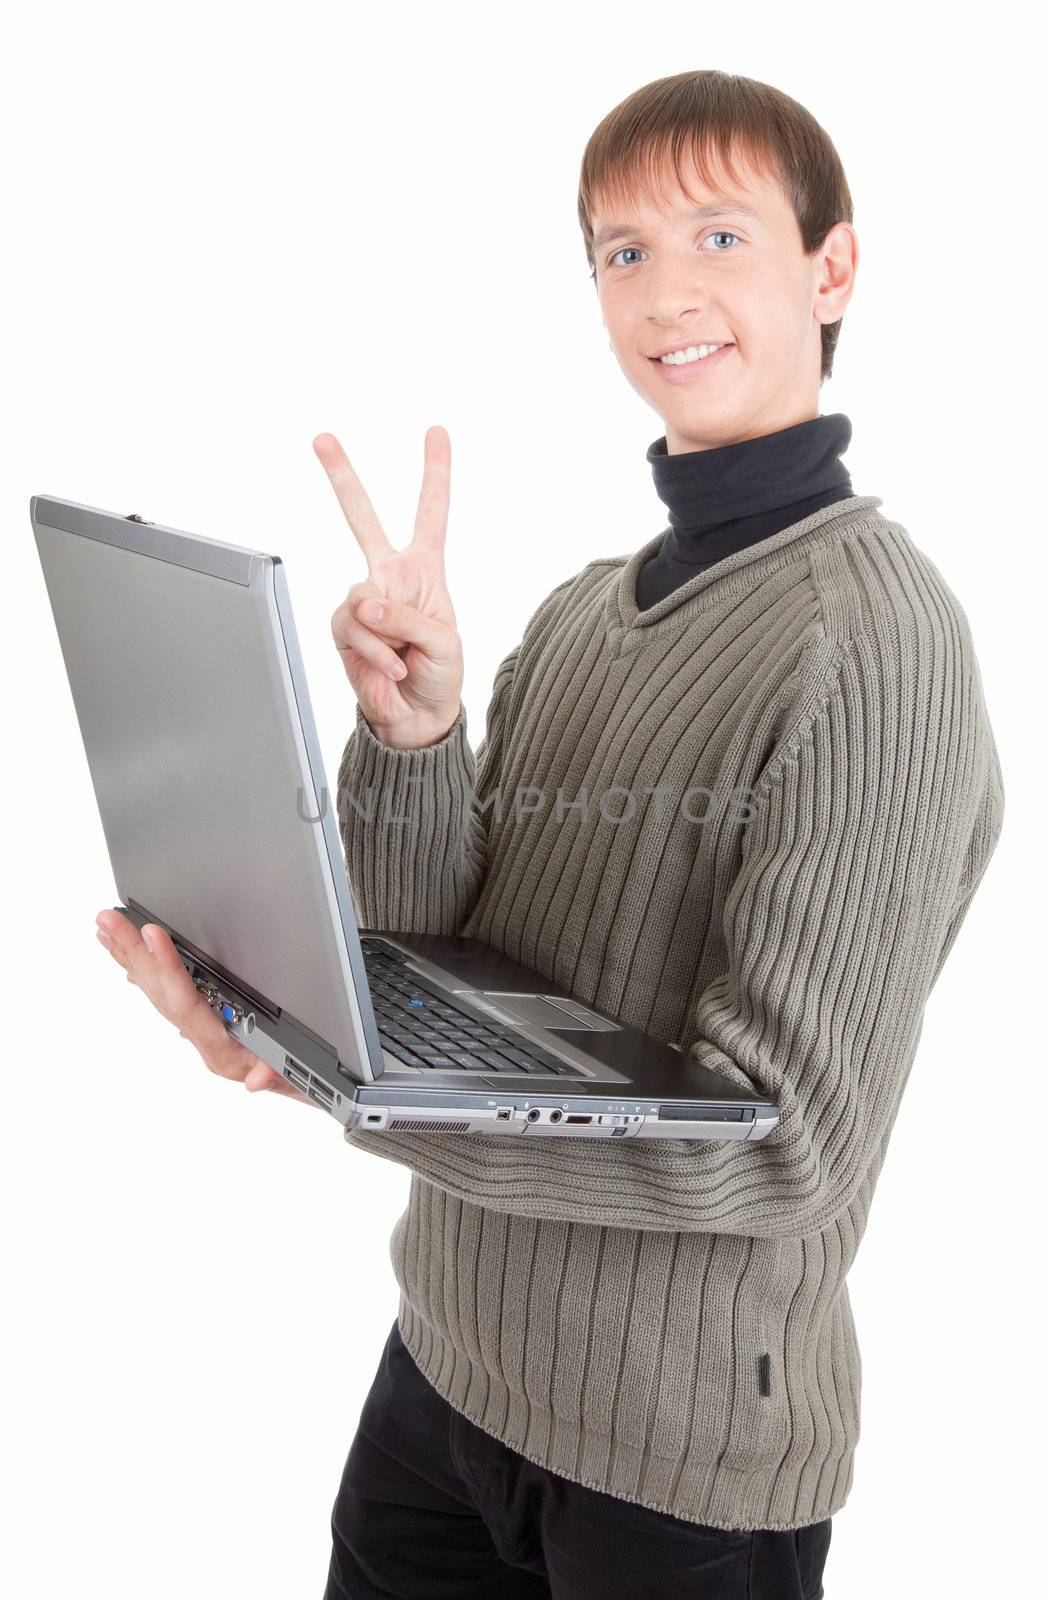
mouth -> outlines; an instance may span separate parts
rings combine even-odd
[[[733,342],[723,342],[707,354],[694,354],[709,349],[707,345],[690,346],[680,354],[673,352],[673,360],[665,361],[660,356],[648,357],[651,363],[668,383],[688,383],[708,374],[712,370],[718,367],[735,347]],[[689,350],[689,360],[685,358]]]

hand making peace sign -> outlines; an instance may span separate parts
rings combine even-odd
[[[406,749],[432,745],[444,737],[459,716],[463,678],[463,651],[445,578],[444,557],[450,491],[450,440],[445,428],[432,426],[425,435],[425,466],[413,537],[406,549],[395,549],[388,540],[364,488],[337,438],[326,432],[314,438],[313,449],[325,469],[354,536],[367,561],[368,577],[352,586],[331,619],[332,634],[359,704],[374,734],[386,745]],[[368,606],[380,601],[382,616],[372,616]]]

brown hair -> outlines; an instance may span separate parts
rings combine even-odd
[[[740,181],[731,157],[739,152],[759,171],[776,179],[788,196],[796,216],[805,254],[819,251],[832,225],[853,220],[852,200],[840,158],[829,137],[809,111],[782,91],[754,79],[707,68],[658,79],[638,89],[607,114],[589,138],[582,159],[577,208],[592,278],[596,275],[591,218],[595,197],[625,200],[633,190],[657,191],[660,166],[667,150],[682,188],[680,156],[688,150],[703,181],[713,186],[712,168],[723,170],[732,182]],[[830,376],[842,318],[821,327],[821,381]]]

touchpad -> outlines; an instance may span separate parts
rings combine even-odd
[[[528,1024],[548,1028],[590,1031],[612,1028],[616,1026],[588,1010],[577,1002],[534,994],[522,994],[509,992],[481,991],[497,1008]]]

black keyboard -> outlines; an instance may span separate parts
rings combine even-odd
[[[467,1070],[485,1073],[578,1075],[576,1069],[549,1051],[523,1038],[512,1025],[478,1019],[455,1005],[449,993],[410,968],[409,955],[378,939],[360,938],[380,1042],[385,1050],[408,1066],[438,1071]]]

